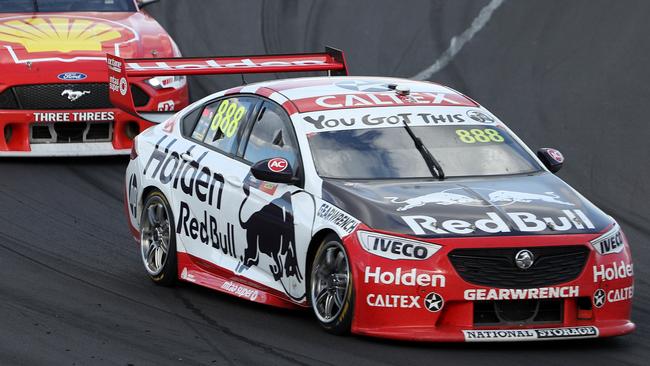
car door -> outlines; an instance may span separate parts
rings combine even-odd
[[[281,106],[269,100],[264,100],[247,136],[239,147],[239,153],[245,165],[238,172],[237,180],[226,177],[227,184],[224,189],[224,196],[233,201],[229,213],[236,213],[235,217],[228,217],[229,221],[237,223],[241,237],[237,236],[235,242],[239,260],[236,270],[241,276],[262,278],[264,284],[281,291],[297,301],[302,301],[305,297],[305,259],[314,216],[314,201],[311,195],[303,190],[300,182],[296,185],[261,181],[251,175],[250,166],[262,160],[280,157],[286,159],[297,176],[301,176],[302,166],[298,144],[290,118]]]
[[[235,244],[235,229],[237,223],[227,220],[228,212],[232,207],[233,202],[224,195],[225,187],[232,181],[241,182],[248,170],[248,166],[240,161],[237,152],[243,139],[247,124],[255,114],[260,101],[252,96],[237,95],[220,98],[205,104],[200,114],[194,122],[184,121],[194,127],[182,126],[192,150],[186,150],[181,156],[187,167],[178,185],[187,200],[179,202],[179,210],[176,229],[177,237],[182,241],[187,253],[221,267],[234,268],[238,255]]]

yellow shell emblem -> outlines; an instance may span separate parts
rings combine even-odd
[[[122,34],[115,27],[89,19],[77,18],[77,19],[57,17],[43,18],[32,18],[8,20],[0,24],[0,41],[22,44],[28,53],[41,52],[62,52],[66,53],[76,51],[102,51],[102,44],[120,38]]]

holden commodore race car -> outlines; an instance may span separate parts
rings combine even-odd
[[[0,156],[61,156],[129,154],[133,137],[152,124],[148,121],[157,119],[155,112],[179,110],[188,104],[188,90],[184,76],[156,76],[133,79],[130,85],[136,107],[143,113],[138,117],[114,107],[109,101],[106,74],[106,52],[127,57],[169,57],[181,55],[175,43],[159,24],[138,8],[153,2],[128,0],[3,0],[0,6],[0,142]]]
[[[636,329],[630,318],[634,274],[630,246],[617,223],[555,175],[565,160],[558,150],[543,147],[535,155],[502,121],[464,94],[438,84],[391,78],[348,76],[342,52],[332,49],[320,54],[130,60],[108,55],[112,102],[130,113],[137,114],[126,82],[133,76],[270,72],[329,71],[329,76],[268,81],[233,88],[205,97],[136,137],[125,177],[125,206],[131,232],[140,245],[143,265],[154,283],[169,285],[180,279],[251,301],[283,307],[311,308],[318,322],[328,331],[419,341],[516,341],[610,337],[629,333]]]

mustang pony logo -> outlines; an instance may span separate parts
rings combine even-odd
[[[68,100],[71,101],[75,101],[85,94],[90,94],[90,91],[75,91],[71,89],[65,89],[61,94],[61,96],[65,96],[67,95]]]
[[[446,206],[451,205],[460,205],[478,207],[501,206],[505,206],[517,203],[529,203],[535,201],[539,201],[570,206],[574,206],[572,203],[563,201],[559,199],[560,197],[552,192],[546,192],[542,194],[500,190],[495,191],[486,189],[475,189],[476,192],[485,191],[490,191],[483,199],[478,194],[476,199],[468,195],[453,192],[467,192],[462,188],[453,188],[441,192],[437,192],[408,199],[401,200],[397,197],[384,197],[391,202],[404,205],[396,209],[399,211],[405,211],[428,204],[434,204]]]
[[[31,61],[38,61],[61,60],[66,61],[75,59],[75,52],[83,52],[85,57],[76,57],[80,59],[104,59],[104,52],[119,53],[119,45],[138,39],[136,33],[128,27],[119,23],[99,18],[79,16],[22,16],[0,19],[0,41],[9,52],[16,63],[21,63]],[[30,54],[39,53],[43,57],[43,53],[56,53],[58,57],[49,57],[34,59]],[[73,54],[66,58],[60,58],[61,54]],[[88,57],[90,53],[97,57]]]

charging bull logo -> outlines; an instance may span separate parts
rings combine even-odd
[[[569,206],[573,206],[573,204],[559,199],[560,197],[552,192],[545,192],[545,194],[526,193],[522,192],[506,191],[500,190],[489,194],[489,201],[494,205],[507,205],[519,202],[528,203],[535,201],[539,201]]]
[[[529,203],[535,201],[539,201],[569,206],[575,206],[571,203],[560,200],[560,197],[552,192],[546,192],[542,194],[500,190],[474,189],[476,193],[485,193],[481,199],[478,194],[476,199],[467,194],[455,193],[458,192],[468,192],[463,188],[453,188],[441,192],[437,192],[408,199],[401,200],[397,197],[386,197],[390,202],[403,205],[397,208],[397,211],[406,211],[411,209],[429,204],[434,204],[446,206],[451,205],[460,205],[478,207],[505,206],[517,203]]]
[[[57,53],[57,57],[63,54],[70,54],[74,57],[76,52],[95,53],[98,58],[104,59],[103,53],[109,51],[113,53],[118,52],[120,44],[126,43],[138,39],[134,31],[125,26],[115,22],[103,19],[90,17],[32,16],[23,16],[21,17],[13,17],[0,20],[0,43],[7,43],[6,47],[16,62],[39,61],[52,60],[52,58],[33,59],[29,54],[42,53]],[[64,61],[71,58],[63,58]]]
[[[417,207],[423,206],[430,203],[433,203],[444,206],[457,204],[464,205],[480,205],[482,201],[463,195],[444,191],[442,192],[438,192],[400,201],[398,197],[385,197],[393,203],[405,204],[397,209],[397,211],[405,211]]]
[[[250,195],[250,183],[248,179],[243,187],[246,197],[240,206],[239,217],[240,225],[246,232],[247,245],[240,263],[245,267],[258,266],[260,259],[260,253],[267,255],[273,262],[269,268],[275,280],[280,281],[285,277],[295,277],[300,283],[304,279],[300,270],[296,254],[292,200],[291,192],[287,192],[282,195],[252,214],[245,222],[242,218],[242,211]]]

